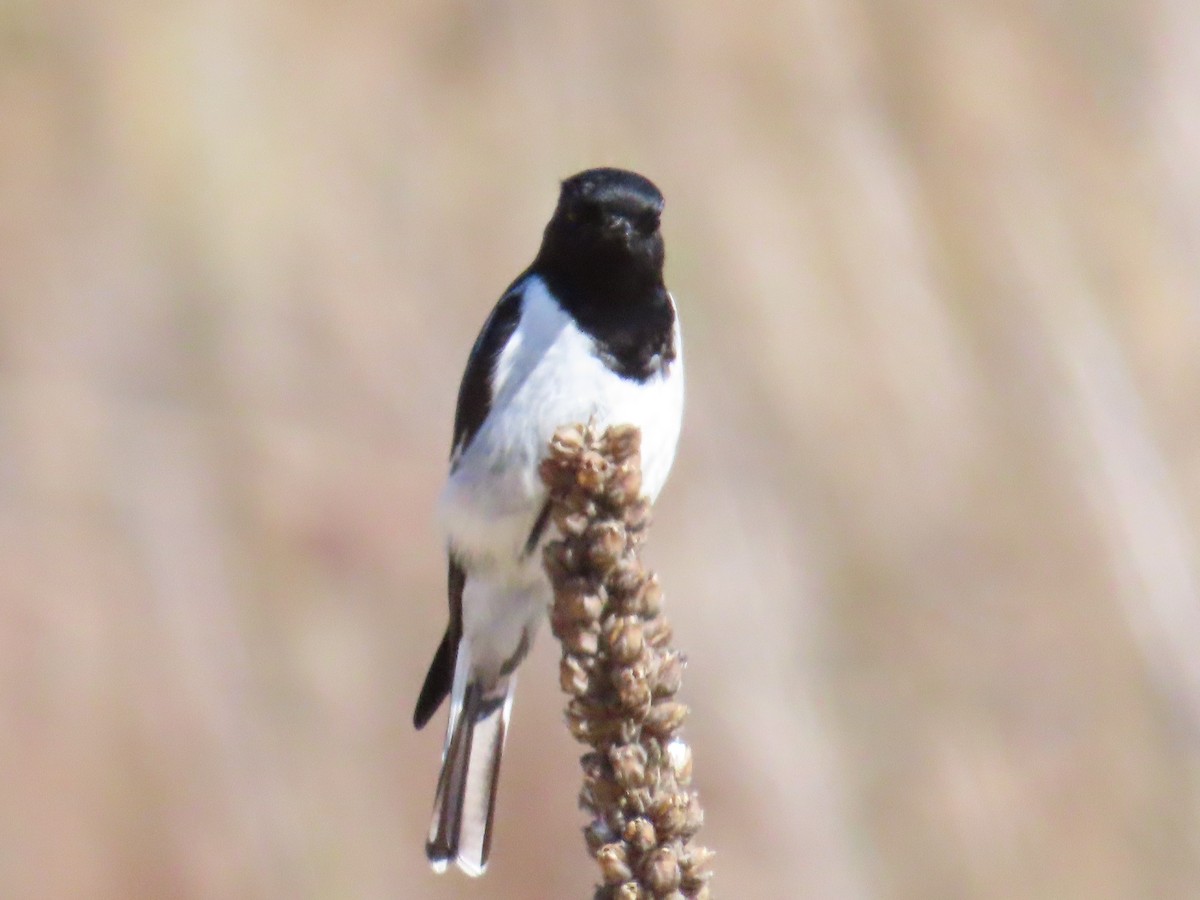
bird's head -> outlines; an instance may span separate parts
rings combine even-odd
[[[659,229],[664,203],[663,196],[651,181],[636,173],[614,168],[598,168],[584,171],[565,180],[562,184],[558,205],[545,233],[543,251],[578,265],[582,260],[604,264],[631,265],[639,270],[661,274],[664,253],[662,236]]]

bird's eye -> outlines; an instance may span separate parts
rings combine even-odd
[[[659,228],[660,222],[660,217],[658,213],[654,212],[645,212],[638,215],[635,219],[634,223],[638,232],[644,235],[651,235]]]
[[[596,225],[600,223],[602,219],[602,212],[598,204],[588,202],[581,202],[574,205],[571,210],[568,217],[572,222],[585,225]]]

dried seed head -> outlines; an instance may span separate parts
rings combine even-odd
[[[560,538],[547,543],[543,559],[555,593],[551,624],[564,646],[559,682],[569,698],[566,720],[574,737],[596,749],[582,758],[584,775],[579,801],[594,817],[584,836],[599,863],[605,885],[595,893],[597,900],[683,900],[708,896],[708,856],[687,842],[703,820],[697,796],[689,791],[692,753],[676,734],[688,711],[673,699],[680,684],[685,660],[668,646],[672,629],[662,613],[662,593],[656,578],[643,568],[639,555],[652,508],[641,492],[640,434],[632,427],[611,428],[599,437],[591,425],[558,431],[540,471],[550,496],[552,521]]]

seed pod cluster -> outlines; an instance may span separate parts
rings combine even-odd
[[[691,842],[704,821],[698,795],[691,787],[691,751],[679,733],[689,710],[674,698],[680,686],[685,658],[670,646],[671,627],[662,610],[662,592],[656,577],[643,567],[639,554],[650,520],[650,503],[641,495],[640,432],[631,426],[615,426],[598,435],[591,427],[574,426],[556,431],[540,473],[548,490],[557,537],[546,546],[544,564],[555,592],[550,624],[563,649],[559,682],[567,697],[567,721],[572,734],[591,749],[582,757],[583,783],[579,803],[593,818],[583,831],[587,845],[600,868],[601,882],[594,900],[632,900],[709,898],[712,852]]]

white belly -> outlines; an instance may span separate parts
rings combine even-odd
[[[469,572],[525,584],[539,577],[540,559],[520,561],[521,552],[545,497],[537,470],[553,432],[560,426],[593,421],[600,427],[629,423],[641,429],[644,490],[652,500],[662,488],[671,467],[681,424],[683,393],[682,351],[676,326],[676,357],[663,372],[642,383],[618,376],[592,354],[592,341],[555,302],[540,279],[535,277],[525,285],[521,319],[514,336],[499,358],[494,379],[492,411],[460,458],[444,489],[439,504],[440,519],[451,547]]]

